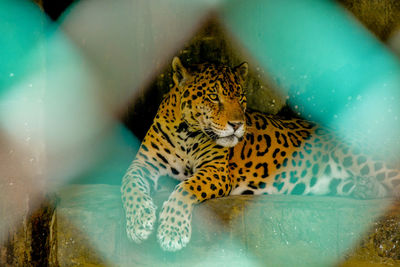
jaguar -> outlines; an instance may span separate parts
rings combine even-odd
[[[191,236],[191,219],[194,206],[207,200],[231,195],[256,194],[332,195],[362,198],[378,198],[392,195],[400,183],[400,175],[398,170],[382,161],[374,159],[342,141],[331,131],[312,122],[296,118],[286,119],[247,109],[244,86],[249,67],[246,62],[232,68],[222,64],[205,63],[185,68],[178,57],[174,57],[172,63],[174,85],[161,103],[151,126],[141,144],[136,156],[122,180],[121,193],[126,216],[126,229],[128,237],[138,243],[148,238],[156,224],[156,207],[150,195],[151,190],[157,187],[159,177],[167,175],[180,181],[167,200],[163,203],[158,222],[157,239],[162,249],[168,251],[178,251],[187,245]]]

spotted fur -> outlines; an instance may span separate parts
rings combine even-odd
[[[135,159],[124,176],[121,189],[127,222],[127,233],[130,238],[138,243],[146,239],[152,231],[156,220],[156,208],[150,196],[150,185],[157,185],[158,178],[163,175],[168,175],[181,181],[163,205],[159,218],[157,237],[162,249],[169,251],[176,251],[186,246],[190,239],[191,231],[191,217],[193,206],[208,199],[230,195],[255,194],[341,195],[362,198],[381,197],[389,195],[400,184],[400,175],[398,170],[389,168],[383,161],[374,160],[340,141],[330,132],[313,123],[299,119],[284,120],[274,116],[252,111],[246,111],[246,98],[242,85],[247,73],[247,62],[232,69],[222,65],[203,64],[189,70],[183,67],[178,58],[174,58],[172,64],[174,73],[173,77],[175,85],[162,102],[153,123],[143,141]]]

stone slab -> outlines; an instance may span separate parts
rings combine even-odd
[[[196,207],[193,216],[193,232],[192,239],[187,248],[175,253],[164,252],[159,248],[154,234],[146,241],[139,245],[130,242],[125,235],[124,215],[118,186],[102,185],[72,185],[60,190],[57,211],[57,256],[60,266],[80,266],[86,264],[113,266],[266,266],[317,266],[333,264],[345,259],[375,262],[389,260],[396,263],[400,256],[393,248],[393,242],[376,239],[377,231],[383,236],[388,234],[398,224],[392,223],[392,228],[382,228],[376,220],[382,215],[382,211],[390,202],[386,200],[359,200],[329,197],[277,196],[237,196],[211,200]],[[364,253],[350,248],[361,240],[368,227],[372,227],[375,237],[375,244],[367,249],[371,256],[356,257]],[[376,248],[385,242],[392,245],[392,252],[377,252]],[[155,198],[158,206],[167,198],[168,192],[161,193]],[[399,218],[392,214],[391,220],[400,222]],[[365,237],[364,246],[369,239]]]

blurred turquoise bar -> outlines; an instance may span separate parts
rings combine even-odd
[[[46,17],[36,4],[31,1],[0,0],[0,5],[0,93],[9,89],[19,81],[26,78],[26,75],[43,67],[43,62],[40,57],[41,55],[37,53],[38,46],[43,45],[44,35],[44,30],[48,22]]]
[[[376,39],[334,1],[322,0],[297,1],[293,0],[278,1],[272,0],[245,1],[235,0],[227,2],[221,10],[223,21],[232,33],[251,54],[254,60],[261,64],[274,82],[288,93],[289,101],[293,108],[305,118],[338,128],[344,136],[351,136],[351,132],[357,131],[367,135],[367,141],[398,145],[399,121],[399,111],[400,67],[395,57]]]

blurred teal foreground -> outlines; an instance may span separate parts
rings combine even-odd
[[[388,147],[395,152],[399,151],[400,107],[400,67],[396,58],[378,41],[337,4],[333,1],[323,0],[298,1],[294,0],[283,1],[257,0],[255,1],[228,1],[221,11],[223,21],[238,41],[251,53],[251,57],[265,67],[271,79],[281,88],[288,92],[291,106],[304,117],[337,128],[345,138],[350,139],[357,133],[365,138],[366,143],[372,147]]]
[[[124,230],[124,219],[120,204],[118,188],[86,192],[84,187],[62,189],[63,184],[82,177],[92,182],[122,179],[123,165],[127,167],[134,154],[130,146],[137,147],[138,143],[120,124],[118,118],[124,107],[139,88],[152,79],[191,35],[211,11],[215,12],[250,55],[251,59],[263,65],[276,85],[289,93],[289,103],[304,117],[338,129],[338,134],[347,139],[354,138],[353,132],[361,133],[366,140],[361,146],[388,149],[390,154],[399,152],[399,139],[400,67],[396,59],[377,41],[336,4],[328,0],[293,1],[256,0],[248,1],[130,1],[79,1],[64,16],[61,25],[49,22],[35,5],[27,1],[4,1],[0,3],[0,101],[1,107],[0,128],[6,140],[17,147],[32,148],[40,154],[39,167],[42,181],[35,180],[32,190],[44,190],[35,184],[41,184],[49,192],[59,191],[64,200],[71,200],[60,204],[59,217],[73,224],[79,234],[112,266],[124,256],[134,254],[144,258],[136,261],[140,263],[154,257],[161,263],[177,266],[321,266],[332,265],[351,247],[384,205],[379,201],[364,203],[359,201],[330,198],[286,198],[270,196],[258,202],[237,200],[237,207],[244,208],[238,212],[235,207],[227,210],[250,216],[230,219],[230,229],[252,229],[243,235],[217,230],[224,224],[214,213],[205,211],[197,214],[199,230],[193,236],[192,247],[175,255],[161,252],[154,237],[141,247],[127,242]],[[208,234],[216,232],[221,244]],[[4,203],[14,201],[8,198],[0,200]],[[216,207],[216,211],[223,213],[224,209]],[[213,257],[220,258],[216,265]]]
[[[41,67],[41,58],[34,54],[42,42],[45,34],[43,25],[47,22],[46,18],[34,3],[26,1],[14,1],[2,0],[0,3],[0,30],[1,34],[0,41],[0,45],[1,49],[0,54],[0,95],[13,86],[18,81],[27,76],[33,71]],[[37,57],[32,59],[32,56]]]

